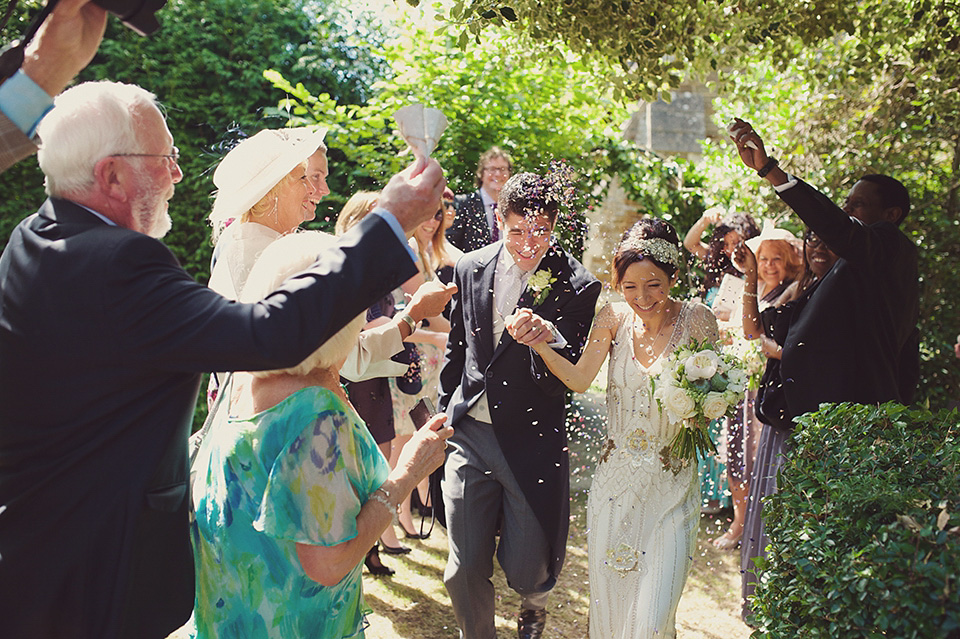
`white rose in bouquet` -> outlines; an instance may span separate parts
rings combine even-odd
[[[669,420],[674,423],[696,416],[696,403],[692,397],[681,387],[666,387],[663,394],[663,403],[668,415]]]
[[[685,360],[684,365],[685,374],[688,381],[694,382],[700,379],[710,379],[716,374],[721,363],[718,355],[715,351],[709,350],[703,350],[694,354]]]
[[[678,365],[678,362],[666,358],[662,358],[659,360],[660,366],[660,373],[662,378],[667,379],[675,378]]]
[[[703,402],[702,407],[703,415],[707,418],[712,420],[721,418],[728,410],[729,404],[727,400],[722,392],[711,391],[707,393],[706,397]]]

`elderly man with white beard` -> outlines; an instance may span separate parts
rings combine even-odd
[[[187,442],[202,371],[282,369],[297,364],[372,303],[418,272],[404,237],[434,213],[445,184],[439,164],[421,160],[392,178],[381,193],[380,208],[318,257],[315,264],[258,303],[231,302],[190,278],[159,239],[170,227],[167,205],[183,175],[177,163],[178,151],[153,95],[139,87],[109,82],[84,83],[63,93],[41,124],[39,160],[50,198],[15,229],[0,261],[0,519],[0,637],[114,638],[123,637],[164,638],[188,619],[194,602],[194,570],[188,531]]]

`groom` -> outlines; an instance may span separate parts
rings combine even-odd
[[[518,344],[504,329],[504,322],[519,307],[531,308],[534,316],[516,328],[521,341],[546,341],[570,360],[578,358],[590,326],[601,285],[573,256],[550,243],[560,206],[549,179],[525,172],[509,179],[499,195],[497,217],[503,240],[467,254],[458,262],[454,280],[460,292],[453,305],[446,358],[440,377],[439,409],[447,413],[456,433],[450,440],[442,487],[449,537],[449,555],[444,577],[463,639],[495,639],[493,571],[493,556],[495,552],[510,586],[523,597],[517,631],[521,639],[539,638],[545,626],[547,594],[555,584],[564,559],[568,526],[569,490],[567,445],[564,427],[566,387],[548,371],[531,347]]]

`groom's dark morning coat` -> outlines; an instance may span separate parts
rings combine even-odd
[[[96,639],[164,637],[188,619],[194,600],[194,579],[187,515],[187,444],[201,371],[275,369],[296,364],[371,303],[417,272],[406,250],[385,221],[372,214],[314,266],[257,305],[230,302],[188,277],[163,243],[134,231],[111,226],[69,201],[52,199],[16,228],[0,260],[0,637],[7,639]]]
[[[440,378],[439,410],[448,414],[453,428],[485,390],[487,394],[493,428],[504,456],[552,546],[550,573],[556,578],[563,564],[569,519],[569,470],[565,424],[565,385],[550,372],[532,349],[515,342],[505,329],[499,344],[492,344],[494,275],[500,250],[507,249],[499,242],[464,256],[457,264],[454,281],[459,288],[451,311],[451,327],[445,361]],[[569,344],[560,352],[571,361],[578,360],[592,321],[601,285],[583,266],[567,253],[551,246],[536,270],[549,269],[557,279],[548,297],[539,305],[532,305],[534,295],[528,290],[522,294],[518,306],[531,308],[534,313],[552,322]]]

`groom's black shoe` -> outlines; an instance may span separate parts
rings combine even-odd
[[[545,610],[537,610],[521,609],[518,619],[518,639],[540,639],[544,629],[547,614]]]

